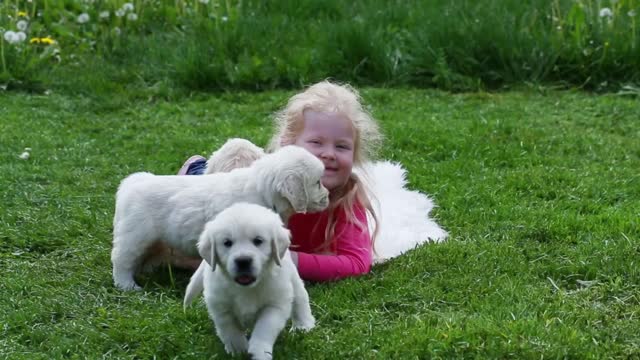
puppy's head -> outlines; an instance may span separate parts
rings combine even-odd
[[[306,150],[300,147],[291,145],[283,147],[274,155],[278,157],[279,162],[276,174],[276,191],[288,200],[296,213],[316,212],[324,210],[329,205],[329,191],[322,185],[321,180],[324,170],[324,166],[321,160],[317,158]]]
[[[264,151],[259,147],[247,140],[239,138],[233,138],[226,141],[219,149],[212,153],[207,163],[205,174],[208,174],[220,172],[228,172],[237,168],[249,167],[254,161],[264,156]]]
[[[284,226],[279,216],[272,211],[259,205],[244,203],[236,203],[218,214],[213,220],[207,223],[198,243],[198,249],[201,256],[215,271],[219,267],[221,272],[232,281],[242,286],[252,286],[259,282],[262,276],[273,264],[280,266],[282,258],[285,254],[290,243],[290,233]]]

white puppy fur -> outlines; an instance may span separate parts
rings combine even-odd
[[[315,320],[311,312],[308,294],[289,253],[290,235],[279,216],[267,208],[255,204],[237,203],[223,211],[213,220],[207,223],[198,243],[198,250],[204,260],[190,281],[185,294],[184,307],[188,306],[198,294],[204,290],[204,297],[209,314],[214,323],[218,336],[229,354],[249,352],[253,359],[271,359],[273,344],[291,316],[294,329],[309,330],[315,326]],[[252,332],[248,342],[244,333],[252,328]]]
[[[265,154],[262,148],[259,147],[247,140],[239,138],[233,138],[226,141],[219,149],[212,153],[207,162],[207,165],[204,174],[210,174],[220,172],[228,172],[234,169],[239,168],[248,167],[256,160],[264,156]]]
[[[159,242],[188,255],[197,256],[196,243],[206,223],[214,218],[218,213],[236,202],[247,202],[262,205],[275,210],[284,220],[294,213],[315,212],[324,210],[328,205],[328,191],[321,183],[324,166],[322,162],[306,150],[296,146],[287,146],[254,162],[250,167],[236,169],[230,172],[198,176],[159,176],[148,173],[134,173],[122,181],[117,192],[114,220],[114,236],[111,256],[114,284],[121,289],[140,289],[133,278],[142,263],[148,250]]]

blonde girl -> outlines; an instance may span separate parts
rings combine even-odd
[[[354,172],[354,168],[360,168],[359,174],[363,174],[362,165],[373,156],[382,139],[376,122],[363,106],[358,92],[350,86],[324,81],[313,85],[291,98],[285,108],[275,115],[276,131],[267,150],[272,151],[287,145],[295,145],[303,147],[320,159],[326,167],[321,183],[330,191],[330,205],[324,212],[309,214],[296,214],[291,217],[288,224],[292,234],[291,252],[302,278],[315,281],[328,281],[368,273],[373,261],[373,244],[375,236],[369,233],[367,211],[370,219],[377,223],[377,217],[372,205],[372,201],[361,180]]]

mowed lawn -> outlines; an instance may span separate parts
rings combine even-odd
[[[407,169],[410,187],[431,195],[438,206],[432,214],[451,235],[446,243],[425,245],[385,264],[376,266],[369,275],[332,283],[307,285],[318,327],[306,334],[283,332],[276,343],[273,357],[284,359],[567,358],[640,358],[640,104],[636,98],[586,93],[526,90],[497,93],[452,94],[429,90],[371,89],[361,91],[387,137],[380,158],[401,162]],[[114,196],[120,180],[134,171],[174,174],[188,156],[198,153],[207,155],[230,137],[245,137],[262,146],[268,141],[271,130],[270,116],[295,92],[277,91],[260,93],[233,92],[195,96],[171,102],[151,99],[113,101],[61,95],[37,96],[3,92],[0,105],[0,359],[92,358],[227,358],[202,302],[183,311],[182,298],[190,273],[167,268],[139,277],[144,292],[121,292],[112,286],[110,256]],[[25,148],[31,148],[28,160],[19,158]]]

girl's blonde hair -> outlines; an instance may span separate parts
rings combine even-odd
[[[382,141],[382,136],[375,120],[362,105],[360,96],[357,90],[347,84],[339,84],[328,81],[322,81],[309,87],[304,91],[291,97],[285,108],[275,114],[275,121],[276,131],[268,147],[268,151],[273,151],[283,146],[293,144],[304,128],[304,112],[308,110],[326,113],[339,113],[350,120],[354,131],[354,154],[353,167],[359,170],[360,176],[367,176],[362,164],[374,157]],[[325,247],[329,244],[335,233],[336,218],[334,214],[336,210],[340,209],[344,210],[348,220],[359,226],[364,227],[356,218],[353,210],[355,203],[361,204],[370,214],[374,222],[374,232],[371,236],[373,244],[378,231],[378,219],[372,205],[374,200],[359,177],[352,173],[345,186],[332,194],[328,210],[329,216],[327,227],[325,231]]]

